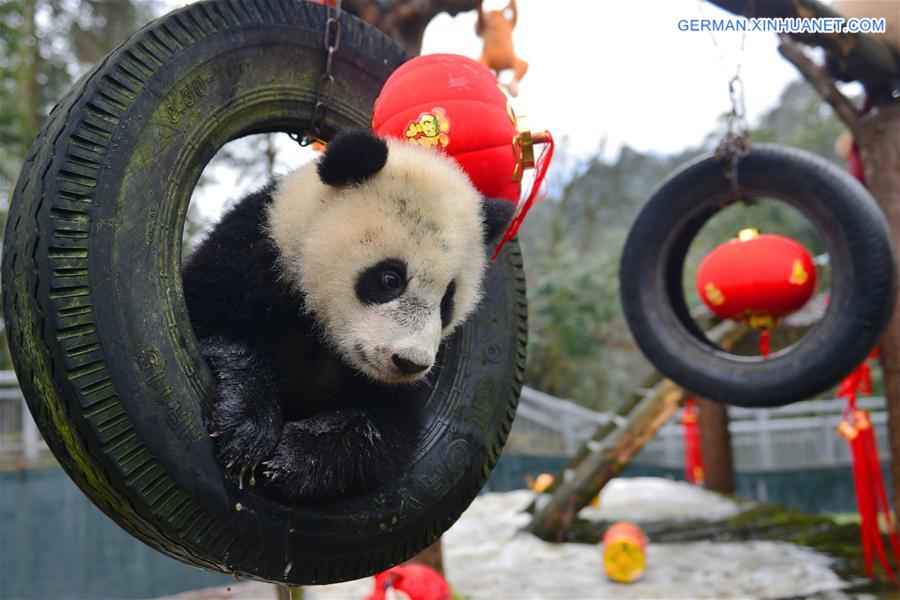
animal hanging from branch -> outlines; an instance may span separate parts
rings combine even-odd
[[[484,46],[479,62],[491,69],[499,76],[502,71],[509,69],[513,69],[513,80],[504,86],[514,98],[518,92],[518,86],[528,69],[528,63],[515,55],[512,37],[512,33],[517,23],[518,12],[515,0],[510,0],[509,4],[501,10],[496,10],[485,12],[480,4],[478,10],[478,20],[476,26],[476,34],[484,39]]]

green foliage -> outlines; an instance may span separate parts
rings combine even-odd
[[[162,0],[0,0],[0,225],[5,225],[8,203],[28,149],[50,111],[77,79],[164,7]],[[0,349],[0,369],[11,368],[4,337]]]
[[[562,155],[570,179],[531,213],[522,233],[526,258],[530,312],[530,334],[527,384],[595,409],[612,409],[626,399],[653,371],[638,351],[624,323],[617,286],[619,261],[628,229],[645,201],[666,175],[688,159],[711,149],[722,132],[710,134],[706,145],[674,155],[643,154],[624,146],[614,159],[603,158],[602,152],[573,169]],[[825,251],[811,224],[799,212],[780,202],[765,200],[752,205],[735,205],[721,212],[707,224],[693,244],[687,258],[684,283],[686,299],[695,308],[702,306],[693,284],[697,266],[703,256],[747,226],[796,238],[815,254]],[[842,129],[830,110],[804,82],[798,81],[785,88],[780,104],[762,117],[759,126],[751,132],[751,142],[771,142],[803,148],[837,162],[832,145]],[[825,272],[822,287],[828,285]]]
[[[4,0],[0,5],[0,195],[4,200],[8,198],[29,147],[49,112],[71,86],[73,82],[164,7],[162,0]]]

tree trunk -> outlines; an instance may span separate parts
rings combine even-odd
[[[900,283],[900,265],[896,253],[900,245],[900,101],[879,95],[874,108],[864,115],[860,114],[848,99],[840,92],[824,70],[815,65],[796,45],[782,40],[779,49],[783,56],[796,67],[822,98],[830,104],[838,116],[850,130],[860,151],[867,186],[886,216],[895,248],[895,279]],[[895,303],[893,313],[881,342],[881,358],[887,407],[894,511],[900,515],[900,303]]]
[[[424,32],[428,24],[434,17],[443,12],[455,16],[461,12],[476,10],[481,5],[481,0],[394,0],[390,3],[379,0],[344,0],[343,8],[367,23],[376,27],[391,37],[410,54],[417,55],[421,52],[421,46]]]
[[[302,586],[295,586],[279,584],[276,584],[276,600],[303,600],[304,596],[304,592]]]
[[[411,558],[405,563],[412,563],[423,564],[443,574],[444,570],[441,538],[418,554]]]
[[[275,142],[275,134],[270,133],[266,135],[265,142],[264,155],[266,167],[266,174],[268,179],[272,179],[275,175],[275,168],[278,151]]]
[[[708,490],[724,494],[733,494],[735,490],[734,482],[733,459],[727,407],[722,404],[699,398],[698,402],[699,410],[699,424],[701,451],[704,469],[704,487]]]
[[[822,47],[833,70],[838,71],[844,81],[858,80],[870,91],[877,91],[888,98],[900,79],[900,57],[881,36],[861,33],[826,32],[792,33],[791,38],[805,44]],[[834,17],[838,15],[831,8],[816,0],[708,0],[713,4],[733,13],[751,17],[786,18]],[[890,10],[891,2],[884,2],[886,12]]]
[[[868,188],[876,199],[887,218],[895,245],[895,254],[900,245],[900,101],[887,106],[882,106],[868,115],[861,117],[854,129],[854,136],[861,152]],[[900,516],[900,302],[898,302],[881,343],[881,358],[888,415],[888,428],[891,456],[891,469],[894,512]],[[896,277],[900,283],[900,259],[895,265],[898,270]]]

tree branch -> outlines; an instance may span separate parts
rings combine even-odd
[[[440,13],[445,12],[452,16],[460,13],[477,9],[481,4],[481,0],[393,0],[389,2],[378,0],[344,0],[343,5],[344,9],[371,25],[375,26],[391,37],[408,52],[415,55],[420,53],[424,30],[430,21]]]
[[[800,45],[785,35],[781,35],[778,49],[779,53],[789,62],[795,66],[816,91],[833,109],[842,122],[853,132],[858,123],[860,114],[851,101],[838,90],[834,81],[829,76],[825,69],[815,64],[805,53]]]
[[[900,54],[887,43],[875,35],[856,33],[821,32],[790,34],[792,39],[805,44],[822,47],[825,51],[828,65],[835,76],[845,81],[857,80],[864,84],[869,92],[878,92],[889,99],[892,91],[900,87]],[[832,18],[841,16],[816,0],[707,0],[713,4],[734,14],[755,18]]]

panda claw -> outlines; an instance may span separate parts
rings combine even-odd
[[[211,433],[208,435],[212,438],[216,438],[220,436],[222,432],[216,431]]]

